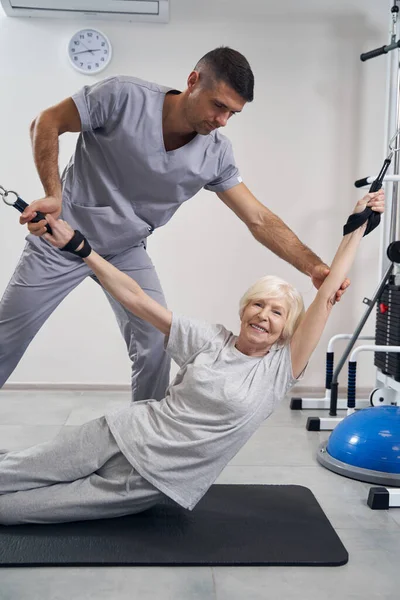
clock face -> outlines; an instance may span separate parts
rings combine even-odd
[[[74,34],[68,45],[68,54],[70,61],[75,69],[82,73],[89,74],[95,74],[103,70],[109,63],[111,59],[112,51],[111,45],[107,37],[99,31],[94,29],[82,29]]]

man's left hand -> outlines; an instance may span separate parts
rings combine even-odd
[[[322,263],[315,266],[312,271],[311,278],[312,282],[316,289],[319,289],[325,279],[330,271],[329,267]],[[343,294],[350,284],[350,279],[346,278],[339,289],[336,294],[335,301],[339,302]]]

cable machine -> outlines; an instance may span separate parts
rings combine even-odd
[[[367,309],[355,330],[334,371],[333,366],[333,351],[327,362],[327,377],[326,386],[329,391],[329,419],[308,418],[307,430],[334,429],[329,439],[320,446],[317,456],[318,462],[330,470],[347,477],[384,486],[400,486],[400,240],[399,206],[400,156],[400,79],[398,26],[399,22],[399,0],[392,0],[390,38],[389,44],[360,55],[360,60],[365,61],[388,54],[386,129],[386,145],[390,153],[377,177],[365,177],[355,182],[356,187],[363,187],[372,183],[370,191],[376,191],[383,182],[386,186],[386,196],[389,200],[381,231],[380,274],[381,280],[372,298],[364,298]],[[366,351],[374,351],[374,363],[377,368],[375,389],[370,396],[372,407],[356,411],[356,383],[357,355]],[[385,509],[400,505],[400,489],[373,487],[369,491],[368,504],[372,509]],[[348,371],[347,417],[343,419],[337,418],[338,398],[338,377],[349,356]],[[353,349],[367,320],[375,308],[377,315],[374,345],[363,345]]]

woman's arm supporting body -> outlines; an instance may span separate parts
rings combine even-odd
[[[290,343],[293,374],[297,379],[306,366],[319,341],[334,304],[337,291],[346,277],[354,261],[358,247],[368,224],[366,223],[351,233],[344,236],[339,246],[332,263],[330,272],[319,289],[314,300],[309,307],[301,323],[295,332]],[[361,200],[357,204],[354,212],[361,212],[367,206],[379,212],[383,212],[384,202],[383,190],[372,194],[368,194]]]

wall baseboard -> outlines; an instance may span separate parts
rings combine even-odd
[[[319,397],[324,398],[326,393],[325,388],[316,386],[315,387],[309,386],[296,386],[292,388],[288,394],[288,396],[293,397],[303,397],[301,398],[309,397],[314,398]],[[369,395],[374,388],[374,386],[366,387],[361,387],[357,386],[356,396],[358,399],[363,398],[369,399]],[[339,398],[343,398],[346,397],[347,388],[343,385],[342,388],[339,388]]]
[[[56,383],[40,382],[17,382],[13,383],[6,383],[1,390],[8,391],[22,391],[26,390],[47,391],[73,391],[77,392],[92,391],[96,391],[101,392],[105,391],[116,392],[130,392],[131,388],[130,384],[126,384],[118,383],[114,384],[102,383],[78,383],[60,382]],[[287,394],[291,397],[321,397],[325,397],[325,388],[318,386],[296,386]],[[357,398],[369,398],[369,395],[374,387],[357,387]],[[340,396],[344,397],[344,387]]]
[[[18,391],[29,390],[48,391],[74,391],[78,392],[83,391],[110,391],[121,392],[126,391],[130,392],[131,388],[130,384],[117,384],[95,383],[78,383],[60,382],[56,383],[40,382],[16,382],[14,383],[7,383],[0,389],[7,391],[17,390]]]

